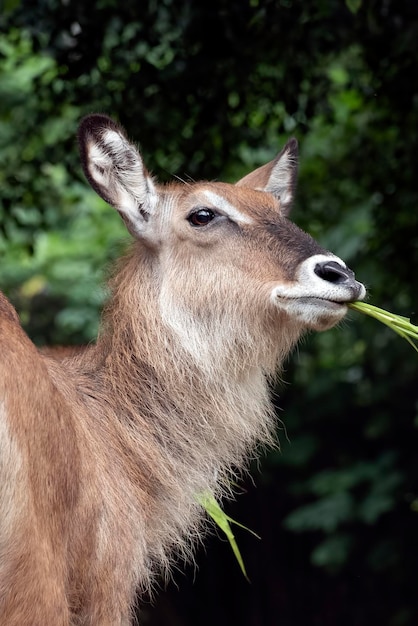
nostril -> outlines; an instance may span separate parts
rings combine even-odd
[[[315,274],[325,281],[336,284],[342,284],[348,282],[352,282],[354,278],[354,274],[352,271],[335,261],[326,261],[321,263],[317,263],[314,269]]]

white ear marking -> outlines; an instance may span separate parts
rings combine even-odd
[[[104,142],[110,146],[114,151],[122,150],[123,148],[124,142],[121,135],[115,131],[108,128],[103,134],[103,138]]]
[[[298,162],[297,151],[297,143],[295,139],[290,139],[274,162],[269,178],[264,190],[276,196],[280,201],[282,210],[287,213],[293,200],[296,183]]]
[[[106,175],[106,171],[111,167],[111,161],[108,155],[100,147],[100,146],[91,142],[87,147],[87,151],[89,156],[89,170],[92,177],[98,185],[107,186],[109,177]]]

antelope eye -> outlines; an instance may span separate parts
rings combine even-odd
[[[187,218],[190,224],[195,227],[199,227],[207,225],[211,221],[215,218],[215,213],[211,210],[206,208],[202,208],[192,212]]]

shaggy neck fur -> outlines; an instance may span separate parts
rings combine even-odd
[[[267,377],[272,374],[299,334],[295,328],[293,336],[286,327],[286,339],[267,332],[271,320],[255,320],[252,332],[237,311],[220,310],[219,315],[231,317],[221,346],[215,335],[222,326],[213,308],[209,318],[195,321],[203,335],[201,339],[206,365],[195,359],[176,330],[161,322],[158,281],[152,275],[155,271],[144,254],[135,251],[125,259],[111,284],[112,297],[104,315],[103,329],[95,348],[83,357],[84,392],[90,404],[89,412],[93,413],[96,400],[102,416],[106,413],[106,423],[127,454],[117,456],[123,467],[121,473],[135,491],[146,490],[146,494],[139,494],[137,502],[132,502],[132,522],[135,527],[135,515],[145,519],[146,536],[141,539],[146,552],[139,557],[139,578],[147,584],[155,565],[167,567],[172,550],[188,557],[192,538],[197,537],[202,511],[196,496],[209,491],[217,496],[228,491],[231,475],[245,464],[257,444],[271,444],[275,421],[269,397]],[[132,279],[133,275],[140,276],[139,282]],[[190,331],[196,335],[196,326]]]

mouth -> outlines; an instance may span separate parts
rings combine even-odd
[[[332,310],[338,310],[345,309],[352,300],[342,301],[337,301],[319,297],[315,296],[302,296],[304,297],[292,298],[279,298],[285,300],[292,300],[297,301],[300,305],[317,306],[323,309]]]
[[[328,329],[332,327],[342,320],[347,312],[347,305],[353,300],[349,299],[340,301],[314,296],[284,297],[276,295],[275,302],[276,307],[286,313],[297,323],[304,327],[319,331]]]
[[[356,280],[353,272],[338,257],[320,254],[307,258],[301,265],[292,282],[276,284],[271,293],[271,298],[274,305],[292,318],[296,323],[311,329],[324,330],[337,324],[347,313],[347,305],[355,301],[364,299],[366,292],[364,285]]]

